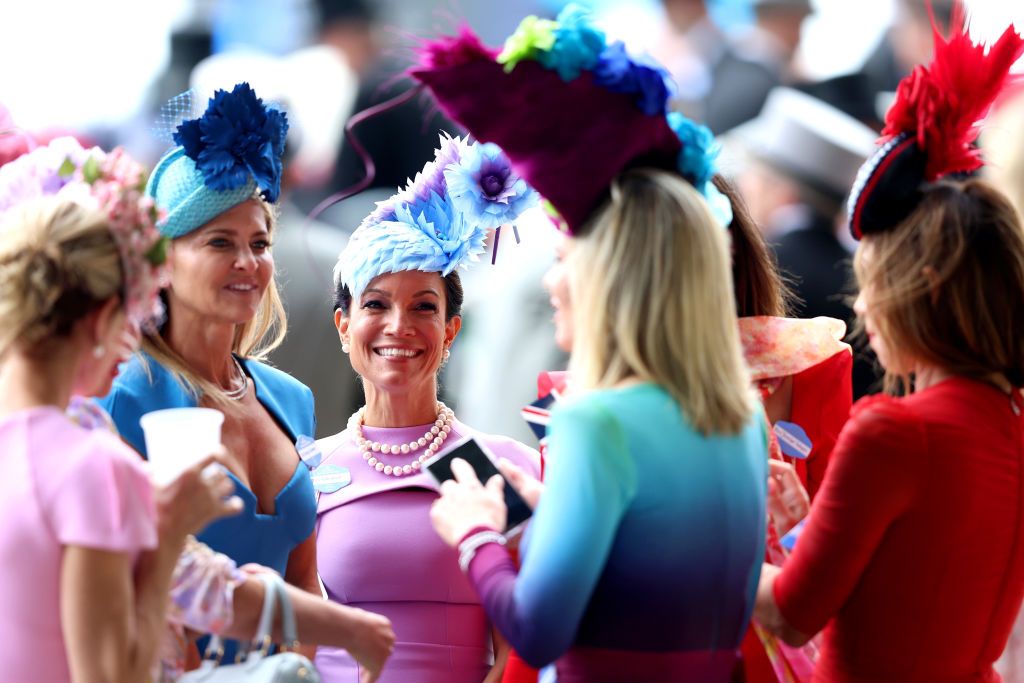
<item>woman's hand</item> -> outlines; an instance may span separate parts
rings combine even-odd
[[[544,483],[530,475],[527,471],[505,458],[501,458],[498,463],[498,468],[515,490],[531,509],[535,509],[544,490]]]
[[[222,447],[219,452],[212,454],[186,470],[168,485],[156,488],[155,494],[158,518],[162,536],[166,534],[183,539],[188,535],[200,532],[211,522],[222,517],[238,514],[244,508],[240,497],[232,495],[235,489],[233,481],[228,477],[226,469],[217,462],[217,457],[225,455]]]
[[[395,636],[390,621],[385,617],[353,607],[358,615],[358,623],[355,629],[355,636],[352,642],[345,647],[358,664],[360,671],[360,683],[373,683],[378,679],[386,661],[393,651]]]
[[[810,509],[809,497],[792,465],[772,458],[769,462],[769,474],[767,507],[773,523],[779,536],[784,535],[808,514]]]
[[[445,481],[440,488],[441,496],[431,506],[431,520],[435,530],[446,544],[455,547],[469,531],[477,527],[486,527],[500,531],[505,529],[507,514],[503,493],[504,482],[500,475],[492,476],[484,487],[480,482],[471,466],[464,460],[455,457],[450,466],[455,479]]]
[[[805,634],[790,626],[779,609],[774,596],[774,584],[777,578],[782,572],[781,568],[765,563],[762,568],[755,600],[755,604],[752,616],[760,625],[781,638],[785,642],[794,647],[800,647],[810,640],[811,635]]]

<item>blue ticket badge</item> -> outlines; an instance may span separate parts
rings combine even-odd
[[[783,421],[777,421],[773,427],[773,432],[784,455],[795,458],[804,459],[808,457],[812,450],[812,442],[803,428],[794,423]]]
[[[805,526],[806,519],[799,522],[786,534],[780,539],[780,545],[786,550],[791,552],[794,548],[797,541]]]
[[[332,464],[325,464],[318,467],[313,471],[311,476],[314,487],[317,492],[326,494],[333,493],[350,484],[352,479],[351,474],[348,468]]]
[[[296,441],[295,447],[303,463],[311,470],[319,466],[322,460],[322,454],[316,444],[316,441],[310,437],[305,435],[300,435]]]

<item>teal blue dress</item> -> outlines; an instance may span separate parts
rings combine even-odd
[[[764,553],[766,528],[767,446],[764,415],[758,410],[736,434],[702,434],[693,427],[671,395],[655,384],[639,384],[628,387],[596,390],[562,403],[551,412],[544,492],[524,537],[519,570],[503,546],[491,543],[477,551],[468,573],[490,620],[528,663],[537,668],[556,661],[557,681],[602,681],[727,683],[737,667],[739,646],[749,623]]]
[[[290,552],[313,533],[316,517],[316,498],[309,471],[295,450],[296,466],[292,477],[275,496],[275,514],[258,513],[256,495],[232,474],[236,493],[245,504],[241,514],[215,521],[196,537],[215,550],[229,556],[239,565],[255,563],[271,568],[284,576]],[[123,439],[145,457],[147,451],[139,419],[143,414],[160,409],[197,406],[197,401],[166,369],[146,354],[139,354],[125,364],[107,396],[97,402],[112,418]],[[293,443],[301,436],[314,437],[315,431],[313,395],[309,388],[285,373],[257,361],[238,358],[253,383],[256,397]]]

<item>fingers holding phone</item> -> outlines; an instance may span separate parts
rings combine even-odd
[[[518,466],[506,458],[501,458],[498,462],[498,468],[502,475],[507,479],[509,483],[531,509],[535,509],[544,490],[544,484],[539,480],[534,478],[524,469]]]
[[[474,528],[485,527],[501,531],[506,527],[507,510],[502,492],[504,487],[500,475],[494,475],[482,486],[472,467],[464,460],[455,457],[451,462],[451,471],[455,478],[442,482],[441,495],[431,507],[431,520],[435,529],[444,542],[453,547]]]

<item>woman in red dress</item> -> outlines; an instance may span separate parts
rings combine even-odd
[[[981,165],[972,144],[978,121],[1001,88],[1010,65],[1024,52],[1024,40],[1009,29],[989,51],[972,44],[961,28],[946,43],[937,34],[936,59],[929,69],[920,68],[902,85],[886,123],[889,140],[863,170],[851,202],[851,229],[862,242],[854,263],[861,292],[855,308],[891,386],[901,384],[912,393],[901,398],[875,397],[859,401],[842,433],[800,539],[784,570],[765,565],[754,615],[759,622],[794,645],[825,629],[814,681],[982,682],[1000,680],[991,665],[1002,651],[1024,594],[1024,420],[1021,416],[1024,355],[1024,230],[1011,203],[988,183],[959,176]]]

